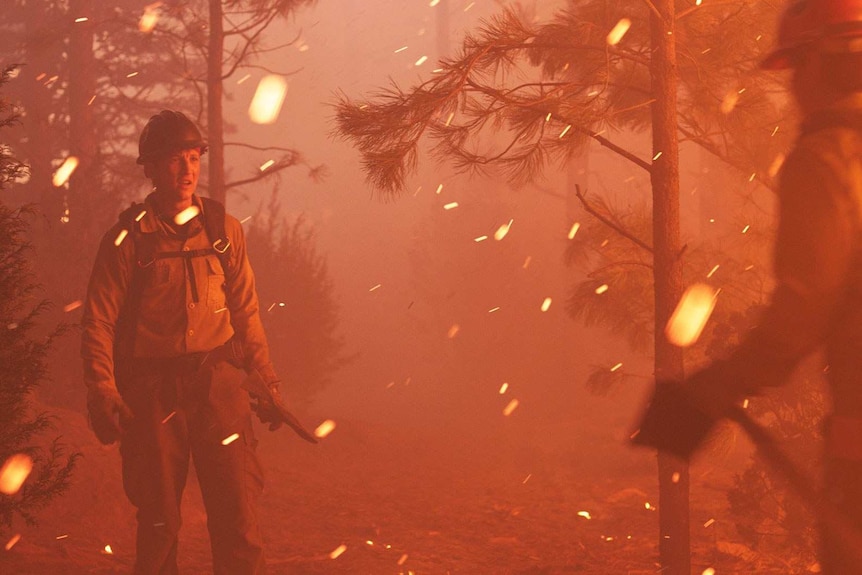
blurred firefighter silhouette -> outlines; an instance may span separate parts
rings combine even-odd
[[[720,417],[743,419],[737,403],[767,387],[785,384],[800,361],[816,350],[825,351],[833,410],[825,422],[825,488],[817,506],[821,528],[821,572],[832,575],[858,572],[862,553],[862,333],[862,0],[802,0],[789,3],[779,23],[777,46],[762,62],[763,69],[791,71],[790,90],[804,119],[797,140],[782,169],[779,188],[779,221],[774,258],[775,290],[759,324],[728,358],[714,363],[680,382],[659,382],[633,441],[688,459]],[[755,439],[768,440],[754,429]]]

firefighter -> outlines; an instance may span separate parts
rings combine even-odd
[[[821,565],[824,573],[833,575],[859,572],[862,555],[858,535],[846,537],[848,529],[862,532],[862,0],[800,0],[789,3],[780,20],[777,47],[761,64],[769,70],[791,70],[790,90],[802,115],[801,131],[782,169],[778,194],[779,222],[774,256],[775,290],[759,324],[728,357],[694,374],[681,384],[660,382],[633,441],[688,459],[715,423],[744,397],[786,382],[800,361],[816,350],[823,350],[829,367],[827,376],[833,408],[825,423],[825,502],[842,513],[840,534],[835,521],[821,519]]]
[[[205,505],[215,573],[219,575],[261,574],[266,571],[256,503],[264,481],[256,453],[249,394],[239,386],[244,379],[241,369],[258,371],[276,396],[278,380],[272,367],[241,223],[225,213],[222,204],[196,195],[201,158],[208,148],[195,124],[180,112],[165,110],[151,117],[140,135],[138,160],[154,188],[142,204],[132,205],[103,237],[90,278],[83,318],[82,353],[91,425],[102,444],[120,443],[124,490],[137,511],[135,575],[177,574],[178,536],[181,522],[180,509],[190,458],[194,463]],[[278,415],[257,404],[257,415],[262,421],[275,422]]]

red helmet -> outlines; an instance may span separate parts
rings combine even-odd
[[[183,113],[169,110],[163,110],[158,114],[151,117],[140,134],[138,164],[143,164],[163,154],[190,148],[199,148],[202,155],[209,149],[196,125]]]
[[[817,42],[819,52],[862,52],[862,0],[792,0],[782,15],[779,27],[777,47],[761,62],[761,68],[774,70],[792,67],[791,58],[793,52]]]

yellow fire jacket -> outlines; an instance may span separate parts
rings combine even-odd
[[[246,252],[246,244],[241,224],[233,216],[225,215],[225,232],[230,243],[230,268],[235,272],[226,282],[225,272],[216,253],[190,258],[172,257],[156,260],[144,269],[142,289],[134,334],[121,334],[117,323],[128,297],[134,267],[138,266],[135,243],[131,237],[120,238],[124,226],[121,222],[112,227],[102,239],[90,278],[84,310],[81,355],[83,360],[85,385],[90,389],[117,389],[114,378],[115,342],[130,335],[134,343],[130,355],[135,358],[170,358],[190,353],[211,351],[235,336],[243,348],[247,369],[257,368],[266,378],[274,379],[267,341],[260,317],[254,277]],[[156,252],[182,252],[209,248],[212,244],[199,216],[189,222],[186,237],[180,235],[159,217],[151,194],[145,201],[146,213],[140,221],[140,234],[154,234]],[[194,195],[193,203],[203,211],[203,203]]]

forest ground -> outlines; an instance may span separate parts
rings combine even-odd
[[[653,455],[615,443],[595,443],[584,449],[532,446],[519,442],[515,425],[496,439],[485,430],[455,429],[426,430],[344,421],[316,447],[301,441],[286,430],[273,433],[260,430],[260,454],[266,468],[267,486],[261,505],[270,574],[405,574],[642,575],[659,573],[657,491]],[[55,410],[59,432],[70,447],[84,454],[69,491],[42,513],[38,527],[15,526],[22,537],[10,551],[0,551],[0,573],[28,575],[105,575],[131,572],[134,549],[134,511],[122,492],[118,450],[97,444],[80,413]],[[699,461],[692,468],[692,519],[693,573],[699,575],[712,566],[715,574],[800,572],[777,557],[761,557],[741,543],[728,513],[725,492],[746,455],[738,455],[717,465]],[[180,549],[180,572],[187,575],[212,573],[205,515],[193,473],[185,494]],[[577,434],[575,424],[547,430],[549,445],[567,445],[566,433]],[[334,559],[330,554],[344,544],[346,550]]]

